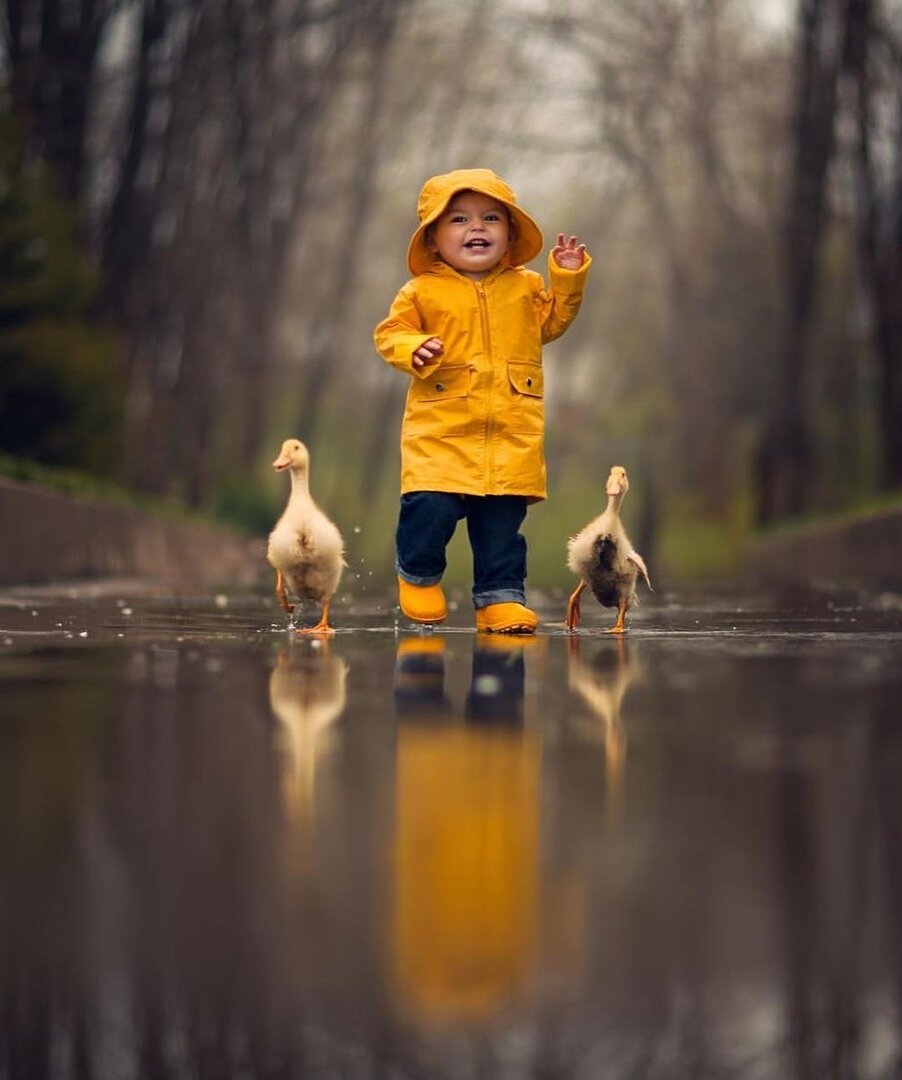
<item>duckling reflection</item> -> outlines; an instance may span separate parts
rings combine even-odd
[[[622,637],[617,637],[595,652],[589,661],[582,658],[580,638],[568,638],[568,686],[583,699],[600,723],[600,727],[591,729],[592,737],[602,737],[605,754],[606,801],[613,815],[620,811],[627,744],[626,732],[621,715],[621,706],[627,691],[639,674],[637,662],[629,655],[627,643]]]
[[[277,737],[283,758],[283,791],[287,810],[291,819],[308,818],[312,811],[317,764],[332,739],[332,725],[345,708],[348,667],[344,660],[331,654],[330,642],[299,642],[278,652],[276,665],[270,676],[270,702],[272,711],[280,724]]]
[[[524,671],[523,646],[479,637],[473,652],[470,683],[463,711],[455,710],[444,688],[445,644],[429,644],[419,661],[431,671],[431,681],[419,682],[420,702],[413,705],[409,677],[416,644],[401,642],[398,667],[403,693],[397,696],[399,725],[397,745],[395,885],[393,948],[396,1000],[401,1010],[436,1025],[485,1018],[525,994],[535,962],[538,919],[538,879],[540,742],[536,733],[523,728]]]

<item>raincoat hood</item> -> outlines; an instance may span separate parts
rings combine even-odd
[[[419,225],[408,246],[408,267],[414,275],[428,272],[436,257],[426,244],[426,231],[443,213],[454,195],[460,191],[471,190],[495,199],[506,207],[510,214],[514,237],[505,259],[513,266],[519,266],[533,260],[543,249],[543,238],[540,229],[530,216],[517,205],[515,193],[508,184],[489,169],[462,169],[432,177],[426,181],[419,195],[417,213]]]

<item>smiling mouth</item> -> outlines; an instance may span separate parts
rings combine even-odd
[[[472,250],[483,250],[489,248],[490,245],[488,241],[480,239],[475,239],[465,243],[465,247]]]

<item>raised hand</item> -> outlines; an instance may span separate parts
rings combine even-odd
[[[569,269],[579,269],[585,260],[586,252],[586,245],[580,242],[578,237],[572,236],[565,242],[564,234],[559,232],[556,245],[552,250],[552,257],[558,266]]]

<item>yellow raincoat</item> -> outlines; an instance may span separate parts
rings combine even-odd
[[[560,267],[549,257],[549,289],[539,274],[505,260],[481,280],[471,279],[438,260],[401,287],[388,316],[375,329],[376,348],[386,361],[411,376],[401,434],[401,492],[429,490],[475,495],[521,495],[535,501],[546,497],[542,345],[562,335],[579,311],[591,259],[587,256],[578,271]],[[418,370],[412,366],[413,351],[434,335],[442,340],[445,349],[437,361]]]

